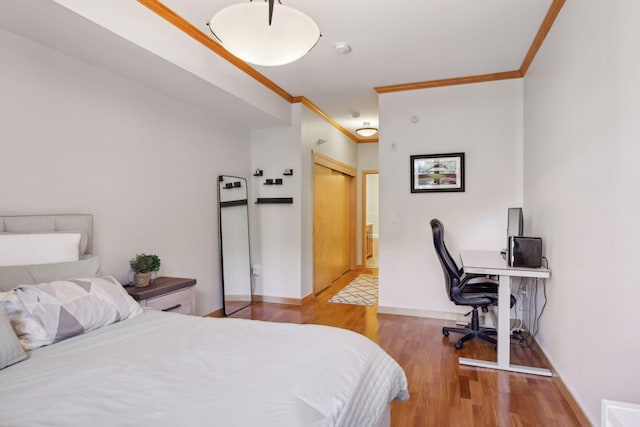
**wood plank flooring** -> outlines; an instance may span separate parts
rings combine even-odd
[[[494,346],[481,340],[472,340],[464,344],[463,349],[456,351],[454,347],[458,333],[443,338],[441,330],[444,325],[454,326],[451,321],[404,316],[377,314],[375,307],[328,303],[327,301],[360,273],[349,272],[307,304],[300,306],[266,303],[256,303],[230,317],[280,322],[321,324],[349,329],[369,337],[389,353],[404,369],[408,380],[411,399],[405,402],[392,402],[392,427],[428,426],[589,426],[588,422],[580,412],[574,413],[571,406],[576,404],[565,399],[559,379],[462,366],[458,365],[457,356],[496,360]],[[544,358],[533,350],[520,347],[515,341],[511,347],[512,363],[545,366]],[[363,270],[371,274],[376,274],[378,270]]]

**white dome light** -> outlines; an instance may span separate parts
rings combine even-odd
[[[224,8],[214,15],[209,22],[209,27],[214,36],[227,51],[246,62],[256,65],[269,66],[283,65],[299,59],[311,50],[319,40],[320,31],[316,23],[307,15],[293,8],[279,4],[273,4],[273,11],[271,24],[269,18],[269,3],[256,0],[252,2],[237,4]]]

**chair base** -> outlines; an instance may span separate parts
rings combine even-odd
[[[444,336],[449,336],[450,332],[465,334],[455,344],[455,349],[461,349],[463,343],[473,338],[479,338],[493,344],[497,345],[497,341],[492,337],[497,334],[497,330],[485,330],[480,328],[479,323],[479,319],[477,307],[473,307],[472,314],[471,325],[467,328],[443,327],[442,332]]]
[[[458,340],[455,345],[456,349],[461,349],[463,343],[473,338],[479,338],[484,340],[493,344],[497,344],[497,340],[492,337],[498,333],[494,330],[481,330],[475,331],[471,329],[467,328],[461,328],[443,327],[443,335],[448,337],[450,332],[460,333],[465,335]]]

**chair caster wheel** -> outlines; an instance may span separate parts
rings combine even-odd
[[[458,350],[462,348],[462,343],[460,342],[456,342],[455,347]]]
[[[443,335],[446,337],[450,336],[449,335],[449,331],[447,331],[443,330]]]

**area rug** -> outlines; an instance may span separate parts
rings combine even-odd
[[[373,306],[376,303],[378,295],[378,278],[379,277],[367,274],[361,274],[350,283],[337,294],[328,301],[332,303]]]

